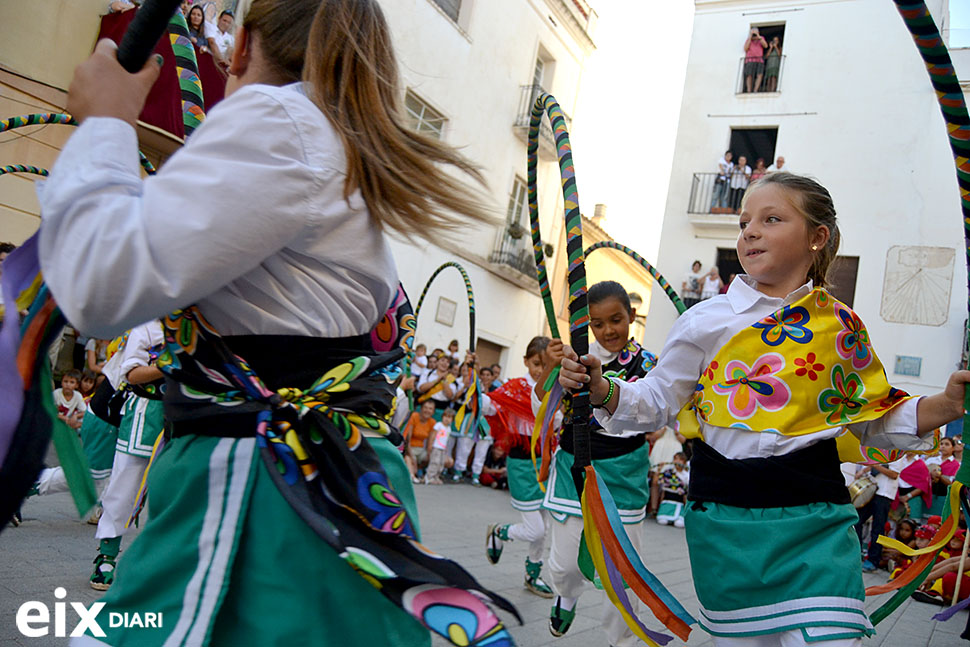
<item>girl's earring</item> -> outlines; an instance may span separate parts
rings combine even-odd
[[[818,246],[816,245],[814,245],[811,247],[812,251],[816,251],[818,250]]]

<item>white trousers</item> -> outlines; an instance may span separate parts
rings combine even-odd
[[[134,508],[136,496],[150,458],[135,456],[115,451],[111,473],[108,484],[102,495],[102,504],[103,512],[97,527],[96,538],[101,539],[119,537],[125,534],[128,529],[124,527]]]
[[[480,475],[482,471],[486,457],[493,439],[489,437],[477,440],[469,437],[458,437],[455,458],[455,467],[456,471],[463,471],[466,465],[473,446],[475,450],[472,466],[472,473],[475,475]]]
[[[800,629],[779,633],[753,637],[739,637],[735,638],[725,637],[713,637],[714,647],[806,647],[810,646],[815,647],[862,647],[862,639],[857,638],[843,639],[810,643],[806,642]]]
[[[549,583],[558,595],[568,598],[579,598],[588,583],[580,571],[577,562],[583,525],[582,518],[569,516],[564,523],[551,520],[551,547],[547,575]],[[627,626],[619,612],[604,594],[603,599],[602,625],[610,645],[617,647],[630,647],[643,644]],[[639,554],[641,550],[642,522],[624,526],[632,544]],[[631,594],[630,600],[634,610],[639,614],[639,601]]]
[[[511,539],[529,543],[528,557],[531,562],[540,562],[542,558],[547,526],[545,518],[547,514],[543,509],[533,511],[521,511],[522,521],[509,526],[508,534]]]
[[[43,469],[37,481],[39,495],[46,495],[69,491],[69,489],[63,468],[59,467],[47,468]],[[107,478],[93,480],[97,494],[100,495],[108,482]]]

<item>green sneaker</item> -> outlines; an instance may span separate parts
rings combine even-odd
[[[116,563],[115,558],[99,553],[94,561],[95,568],[89,582],[92,589],[103,591],[107,591],[113,582],[114,572]]]
[[[561,637],[568,631],[575,617],[575,609],[571,610],[566,610],[561,608],[561,597],[556,597],[556,603],[551,610],[549,622],[549,629],[551,634],[556,637]]]
[[[509,541],[508,530],[508,525],[492,524],[487,528],[486,551],[486,556],[490,564],[498,564],[504,548],[503,542]]]
[[[525,565],[526,569],[525,582],[525,588],[542,598],[551,599],[554,595],[552,590],[540,577],[543,561],[533,562],[526,556]]]

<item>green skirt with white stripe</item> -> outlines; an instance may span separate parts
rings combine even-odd
[[[800,629],[808,642],[842,638],[856,638],[872,635],[874,630],[864,611],[864,595],[858,539],[852,526],[859,520],[854,506],[822,503],[779,508],[741,508],[712,503],[688,504],[685,517],[687,539],[695,590],[700,604],[699,624],[714,636],[747,637]]]
[[[164,407],[162,401],[149,399],[132,395],[126,400],[122,410],[122,419],[118,429],[118,437],[116,448],[118,452],[146,458],[150,457],[155,443],[164,426]]]
[[[521,511],[536,511],[540,509],[544,496],[538,482],[536,472],[531,459],[510,458],[506,461],[509,488],[511,496],[511,504],[514,509]],[[541,466],[541,457],[537,457],[537,465]]]
[[[88,410],[85,414],[80,431],[80,435],[85,455],[88,461],[91,475],[94,480],[101,480],[109,477],[112,469],[114,455],[118,437],[118,429]]]
[[[283,645],[430,645],[429,632],[359,576],[297,516],[266,473],[254,438],[239,439],[189,436],[170,441],[158,457],[149,477],[149,520],[141,534],[122,555],[113,585],[101,601],[107,604],[98,617],[107,619],[109,613],[161,613],[162,628],[111,628],[101,622],[107,637],[96,640],[88,637],[79,644],[146,647],[188,645],[196,646]],[[409,514],[417,520],[413,491],[401,454],[386,440],[369,438]]]
[[[645,444],[632,452],[613,458],[592,460],[592,464],[598,474],[602,477],[616,504],[622,523],[632,524],[644,521],[649,494],[648,472],[649,468],[649,446]],[[582,517],[581,506],[572,477],[573,455],[559,448],[555,454],[542,506],[556,520],[562,522],[569,516]]]

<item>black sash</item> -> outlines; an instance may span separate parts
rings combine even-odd
[[[590,429],[590,447],[592,460],[597,460],[613,458],[629,454],[643,446],[647,440],[644,433],[629,437],[623,437],[598,433]],[[560,449],[574,455],[574,441],[572,425],[564,426],[559,443]]]
[[[709,502],[747,508],[769,508],[795,506],[818,502],[838,504],[851,503],[841,470],[835,439],[827,439],[791,453],[767,458],[728,459],[702,441],[694,440],[688,496],[690,501]]]
[[[243,358],[270,390],[286,387],[307,388],[329,369],[354,357],[374,355],[369,335],[340,338],[325,338],[283,335],[242,335],[223,338],[233,353]],[[257,408],[245,405],[229,408],[200,407],[180,395],[178,383],[166,376],[165,403],[165,415],[172,423],[172,437],[192,435],[242,438],[255,436]]]

